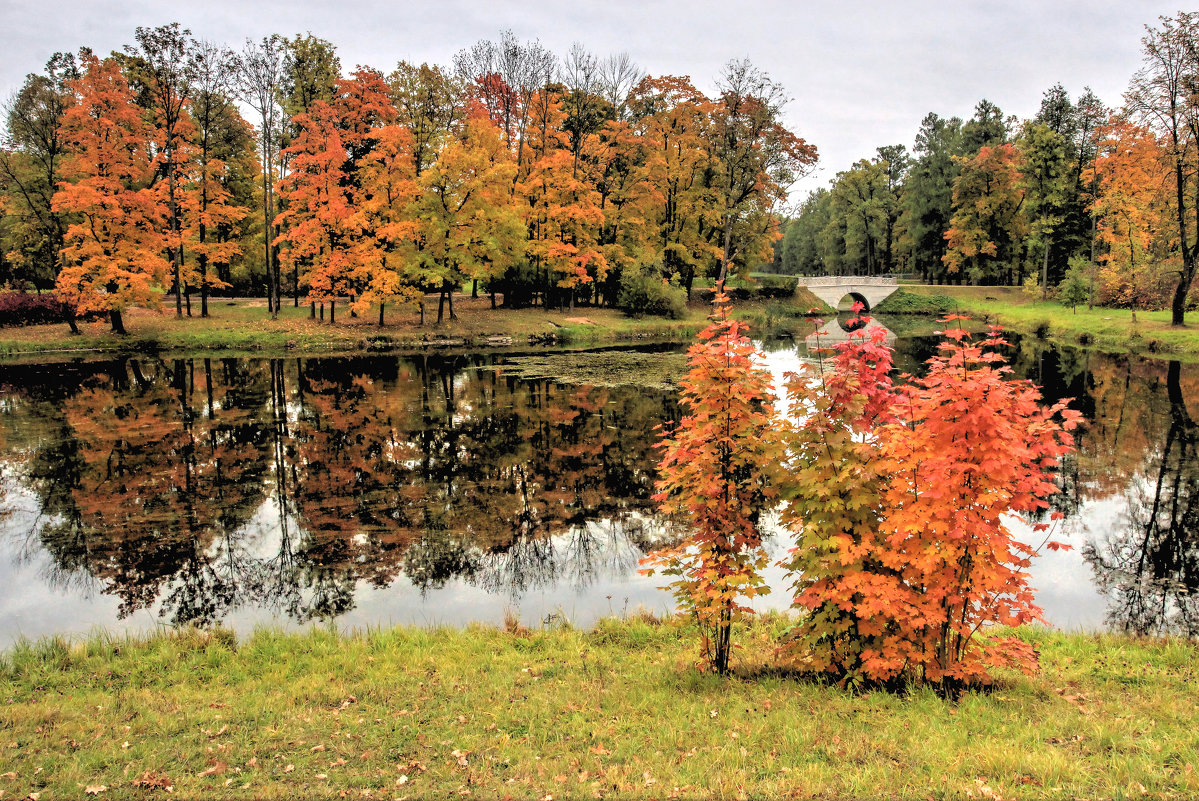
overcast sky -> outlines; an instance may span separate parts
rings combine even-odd
[[[545,2],[541,0],[388,0],[298,0],[209,0],[202,2],[147,0],[0,0],[0,92],[5,98],[18,88],[27,72],[38,71],[52,52],[87,46],[105,54],[132,41],[135,27],[180,22],[197,36],[239,47],[246,37],[310,32],[335,44],[345,70],[362,63],[389,72],[399,60],[449,64],[455,52],[510,27],[521,40],[535,39],[561,55],[577,40],[599,56],[626,50],[649,74],[690,75],[700,89],[710,92],[723,63],[746,56],[788,90],[787,121],[795,132],[817,146],[821,157],[816,173],[796,186],[794,201],[886,143],[911,146],[920,121],[928,112],[968,117],[979,99],[986,97],[1007,113],[1027,118],[1036,112],[1043,91],[1060,81],[1074,98],[1088,85],[1109,105],[1117,105],[1138,62],[1143,27],[1179,10],[1177,5],[1149,0],[1041,0],[913,2],[898,0],[844,0],[840,2],[723,2],[671,0]]]

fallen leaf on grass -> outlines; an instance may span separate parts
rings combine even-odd
[[[85,794],[90,795],[98,795],[107,791],[109,789],[104,785],[88,785],[85,789]]]
[[[607,755],[611,753],[608,749],[606,749],[602,744],[598,744],[589,748],[590,752],[597,755]]]
[[[209,760],[209,766],[199,774],[202,776],[222,775],[227,769],[227,764],[218,760]]]
[[[9,779],[16,779],[18,776],[18,774],[14,772],[10,771],[3,774],[0,774],[0,778]]]
[[[289,764],[284,767],[283,773],[288,773],[293,772],[295,768],[294,764]]]
[[[137,779],[132,782],[133,787],[148,789],[161,789],[167,792],[173,792],[173,784],[169,777],[164,773],[158,773],[150,771],[146,771]]]

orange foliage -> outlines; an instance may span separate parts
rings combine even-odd
[[[779,454],[768,373],[754,362],[755,346],[743,335],[744,325],[730,319],[726,296],[718,295],[712,321],[689,351],[689,371],[680,382],[684,417],[674,430],[663,435],[663,451],[656,499],[664,513],[685,515],[691,533],[679,546],[654,553],[642,562],[674,578],[671,585],[679,607],[694,615],[701,629],[704,664],[721,673],[728,671],[732,625],[749,610],[742,602],[764,593],[760,571],[766,562],[758,526],[759,517],[776,494],[772,485]]]
[[[1167,303],[1176,283],[1178,259],[1172,252],[1176,243],[1169,188],[1172,184],[1165,148],[1149,130],[1116,117],[1099,131],[1099,152],[1087,178],[1097,183],[1097,194],[1093,206],[1097,221],[1097,237],[1101,246],[1096,302],[1106,305],[1140,308],[1160,308]]]
[[[1014,514],[1036,515],[1048,507],[1045,498],[1058,490],[1052,479],[1059,460],[1073,447],[1070,432],[1081,418],[1062,403],[1042,408],[1038,390],[1028,381],[1010,379],[1003,357],[991,349],[1005,343],[994,334],[978,344],[961,328],[951,328],[926,374],[892,390],[885,374],[891,358],[879,341],[853,340],[841,349],[833,376],[821,381],[802,374],[789,382],[792,398],[809,403],[814,415],[787,433],[797,477],[786,516],[799,538],[787,566],[798,572],[796,605],[810,611],[797,627],[797,655],[811,667],[853,684],[887,682],[912,674],[948,690],[989,679],[988,668],[1004,664],[1032,671],[1036,655],[1027,644],[1014,638],[986,640],[978,632],[991,624],[1016,625],[1040,619],[1026,571],[1036,550],[1015,539],[1006,516]]]
[[[107,310],[113,313],[114,328],[121,331],[120,312],[132,303],[158,304],[161,295],[155,290],[166,280],[169,264],[163,257],[166,241],[161,234],[165,212],[154,192],[147,187],[151,179],[150,130],[137,107],[129,85],[115,60],[87,57],[84,75],[70,84],[75,94],[75,103],[66,113],[63,132],[70,151],[62,173],[74,183],[62,183],[52,201],[53,210],[78,215],[66,233],[62,268],[56,283],[59,294],[74,304],[79,311]]]

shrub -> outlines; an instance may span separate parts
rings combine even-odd
[[[631,315],[654,315],[678,320],[686,315],[686,293],[682,288],[670,285],[660,278],[649,275],[627,274],[622,276],[618,304],[621,309]]]
[[[943,316],[952,312],[956,304],[953,298],[943,295],[921,295],[902,289],[898,289],[878,304],[872,311],[881,314],[887,314],[936,315]]]
[[[808,612],[796,627],[792,651],[805,664],[849,684],[889,683],[911,677],[932,682],[948,693],[968,684],[990,682],[990,667],[1009,666],[1032,672],[1036,653],[1022,640],[986,636],[989,624],[1018,625],[1040,619],[1026,571],[1036,550],[1016,540],[1005,519],[1010,514],[1038,514],[1047,508],[1046,498],[1057,490],[1051,474],[1073,443],[1069,432],[1081,418],[1062,403],[1045,409],[1036,388],[1028,381],[1011,379],[995,347],[1006,344],[994,334],[977,344],[961,327],[952,327],[924,377],[893,385],[889,375],[891,355],[882,338],[860,334],[839,347],[832,371],[810,364],[787,385],[791,403],[811,411],[785,431],[792,477],[780,482],[782,495],[789,500],[782,517],[797,532],[797,546],[785,564],[796,576],[794,605]]]
[[[0,327],[12,327],[66,322],[75,313],[72,305],[63,301],[54,293],[32,294],[22,291],[0,291]]]

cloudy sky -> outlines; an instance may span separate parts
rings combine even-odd
[[[521,40],[535,39],[561,55],[576,41],[601,56],[626,50],[649,74],[689,74],[700,88],[710,92],[723,63],[746,56],[785,87],[792,99],[786,111],[792,130],[817,146],[822,156],[816,173],[796,186],[796,199],[886,143],[911,145],[920,121],[927,112],[968,117],[979,98],[988,98],[1006,113],[1026,117],[1036,112],[1043,90],[1060,81],[1075,98],[1088,85],[1109,105],[1116,105],[1138,63],[1143,27],[1177,11],[1178,5],[1150,0],[1046,0],[907,2],[902,0],[782,1],[638,0],[547,2],[543,0],[340,0],[210,0],[206,2],[143,0],[0,0],[0,96],[7,97],[54,52],[86,45],[103,54],[132,41],[134,28],[179,21],[197,36],[238,46],[246,37],[309,32],[335,43],[345,69],[361,62],[388,72],[398,60],[448,64],[455,52],[510,27]]]

